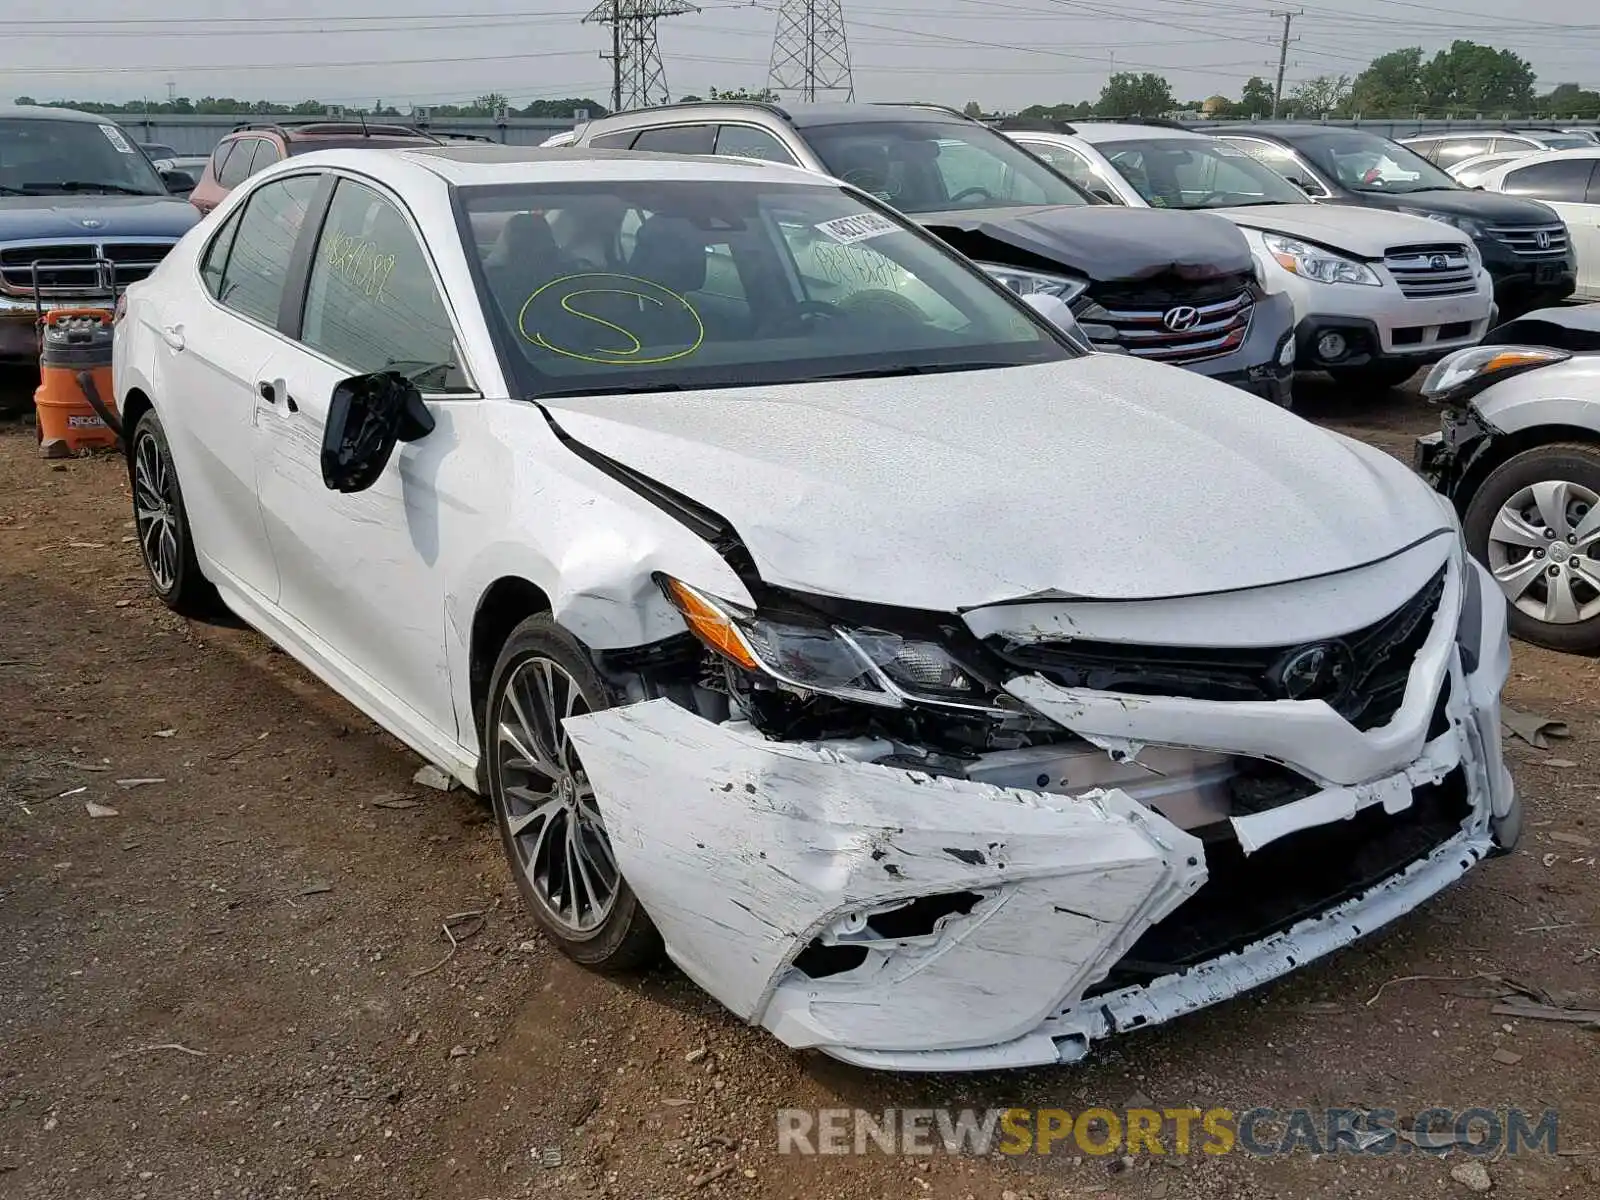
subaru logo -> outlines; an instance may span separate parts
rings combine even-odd
[[[1542,250],[1549,249],[1551,242],[1551,238],[1548,231],[1543,229],[1535,231],[1535,239],[1537,247]]]
[[[1433,255],[1430,260],[1430,267],[1432,270],[1439,271],[1445,270],[1448,264],[1447,259],[1444,255]]]
[[[1300,701],[1321,700],[1332,703],[1342,698],[1351,681],[1353,663],[1349,650],[1342,642],[1328,642],[1301,647],[1289,653],[1272,671],[1272,679],[1283,698]]]
[[[1198,309],[1192,306],[1180,305],[1169,309],[1162,318],[1164,326],[1169,330],[1175,332],[1185,332],[1195,327],[1200,321],[1200,314]]]
[[[100,229],[104,224],[103,220],[92,217],[84,217],[79,219],[79,223],[83,228],[90,229]]]

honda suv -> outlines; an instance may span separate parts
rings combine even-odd
[[[330,148],[370,147],[377,148],[441,144],[442,138],[411,126],[318,120],[299,124],[251,123],[238,126],[217,145],[200,180],[188,197],[191,203],[203,213],[210,213],[235,186],[269,165],[292,156]]]
[[[699,102],[633,112],[593,121],[576,131],[575,146],[757,159],[799,166],[835,177],[888,203],[984,268],[994,279],[1023,296],[1053,296],[1068,304],[1082,332],[1097,348],[1190,369],[1289,405],[1295,352],[1292,301],[1263,288],[1246,238],[1229,221],[1211,214],[1135,210],[1102,203],[1038,158],[982,123],[951,109],[930,105],[818,104],[788,109],[766,103]],[[889,304],[901,286],[868,246],[851,244],[819,263],[820,274],[873,272]],[[609,255],[620,263],[627,247],[612,247]]]

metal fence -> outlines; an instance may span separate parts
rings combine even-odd
[[[241,114],[151,114],[147,116],[123,113],[110,117],[139,141],[170,146],[181,155],[209,155],[222,137],[245,121],[269,122],[280,119],[292,124],[319,118]],[[487,117],[432,117],[424,127],[436,132],[477,134],[512,145],[538,145],[556,132],[573,128],[573,119],[512,117],[501,121]],[[373,123],[420,123],[413,117],[372,117]],[[357,118],[346,117],[325,119],[350,121]]]
[[[1518,130],[1554,130],[1572,128],[1600,129],[1600,122],[1593,120],[1526,119],[1508,118],[1501,114],[1464,114],[1445,119],[1349,118],[1320,117],[1303,114],[1285,114],[1280,120],[1347,128],[1360,128],[1387,138],[1409,137],[1416,134],[1491,129]],[[1182,121],[1186,127],[1240,131],[1257,121],[1250,118],[1212,119]]]

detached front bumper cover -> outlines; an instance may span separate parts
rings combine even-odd
[[[1108,975],[1140,937],[1195,896],[1209,876],[1201,841],[1116,788],[1072,796],[932,776],[858,760],[828,747],[770,741],[743,724],[716,725],[664,699],[587,715],[566,722],[600,798],[618,863],[682,970],[744,1020],[765,1026],[789,1046],[814,1048],[862,1066],[901,1070],[968,1070],[1076,1061],[1097,1037],[1170,1019],[1247,990],[1357,939],[1434,896],[1493,850],[1496,828],[1515,828],[1519,804],[1499,752],[1499,694],[1509,664],[1503,613],[1498,606],[1463,606],[1455,589],[1412,673],[1413,696],[1390,727],[1354,737],[1377,770],[1341,782],[1332,769],[1353,765],[1341,747],[1325,745],[1321,702],[1234,706],[1153,697],[1126,706],[1026,677],[1012,683],[1012,694],[1069,729],[1081,716],[1097,744],[1175,743],[1178,728],[1210,733],[1207,748],[1275,754],[1325,782],[1321,791],[1273,811],[1233,820],[1239,844],[1248,851],[1365,813],[1402,813],[1424,789],[1458,773],[1469,811],[1460,828],[1369,888],[1254,943],[1139,986],[1103,991]],[[1444,680],[1450,686],[1447,731],[1422,738]],[[810,969],[808,955],[848,954],[825,972]],[[1215,746],[1236,734],[1260,745]]]

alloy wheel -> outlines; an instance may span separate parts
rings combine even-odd
[[[152,431],[145,431],[137,439],[134,456],[135,525],[144,558],[156,587],[164,594],[176,587],[180,561],[176,477],[165,449]]]
[[[596,933],[616,903],[621,879],[592,787],[561,720],[591,711],[591,706],[573,677],[553,660],[535,655],[517,666],[504,687],[496,723],[498,779],[508,830],[517,861],[545,915],[569,934],[581,937]]]
[[[1566,481],[1547,480],[1516,491],[1497,512],[1488,532],[1486,563],[1511,605],[1529,617],[1549,624],[1574,625],[1600,615],[1600,495],[1585,486]]]

